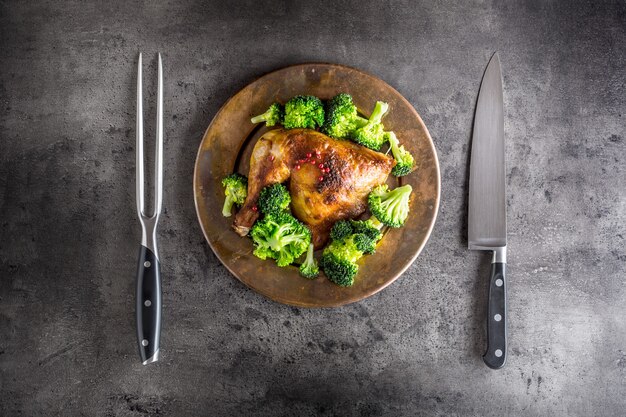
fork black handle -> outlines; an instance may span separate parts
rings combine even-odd
[[[160,264],[154,253],[149,249],[141,244],[139,253],[136,286],[136,317],[137,339],[141,360],[144,365],[157,361],[159,358],[159,348],[161,325],[161,293]]]
[[[487,366],[493,369],[499,369],[503,367],[506,361],[507,341],[506,333],[507,335],[506,312],[507,306],[505,273],[506,269],[506,263],[498,262],[493,262],[491,269],[491,274],[489,288],[487,328],[487,350],[483,356],[483,360]]]

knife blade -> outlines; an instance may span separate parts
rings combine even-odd
[[[504,118],[502,76],[499,55],[495,53],[487,66],[480,87],[474,121],[470,166],[468,221],[468,246],[470,250],[485,250],[493,252],[488,300],[487,335],[487,349],[483,357],[485,364],[491,368],[496,369],[503,367],[506,361],[507,340],[506,307],[507,302],[506,295],[506,203],[505,176]]]

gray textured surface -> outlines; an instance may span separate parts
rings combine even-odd
[[[0,2],[0,416],[107,415],[413,416],[418,415],[624,415],[626,383],[626,251],[625,95],[626,7],[624,3],[560,2],[397,2],[386,6],[365,2],[333,6],[288,2],[114,2]],[[435,230],[422,255],[402,278],[378,295],[357,304],[330,310],[302,310],[270,302],[241,285],[221,266],[203,240],[194,212],[191,181],[196,148],[210,119],[227,98],[256,77],[279,67],[309,61],[339,62],[374,73],[398,89],[422,115],[437,145],[442,171],[442,204]],[[466,251],[465,224],[468,150],[475,99],[483,70],[494,50],[500,50],[504,70],[509,198],[510,355],[507,367],[495,373],[482,364],[488,256]],[[146,83],[154,94],[155,52],[164,52],[166,88],[165,197],[160,237],[163,262],[164,320],[161,363],[147,367],[138,365],[132,311],[139,226],[134,213],[134,77],[136,54],[141,50],[151,66]]]

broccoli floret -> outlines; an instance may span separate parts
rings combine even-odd
[[[358,271],[358,265],[345,259],[339,257],[332,253],[323,253],[321,260],[321,264],[325,274],[331,282],[344,287],[352,286],[354,283],[354,279]]]
[[[330,236],[331,240],[341,242],[351,238],[358,250],[366,254],[370,254],[374,253],[377,242],[382,238],[382,234],[379,229],[372,224],[369,220],[364,221],[346,220],[341,220],[336,222],[331,230]]]
[[[373,239],[364,233],[355,233],[352,238],[357,249],[365,254],[371,254],[375,253],[377,240]]]
[[[382,228],[383,224],[377,221],[378,220],[374,217],[367,220],[352,220],[351,224],[355,233],[360,233],[364,234],[377,243],[382,237],[382,232],[379,230]]]
[[[251,122],[255,124],[265,122],[267,126],[273,126],[282,123],[284,116],[284,107],[278,103],[272,103],[265,113],[256,116],[251,118]]]
[[[403,176],[409,174],[413,170],[414,164],[414,158],[404,147],[399,145],[399,141],[396,136],[393,132],[385,132],[386,140],[390,143],[390,148],[396,162],[396,164],[391,172],[394,176],[398,177]]]
[[[234,173],[222,179],[222,184],[224,188],[225,195],[225,199],[222,212],[223,216],[228,217],[232,216],[232,208],[234,204],[242,206],[247,196],[247,183],[248,181],[246,177],[238,173]]]
[[[324,271],[329,280],[341,286],[351,286],[358,271],[358,266],[356,262],[365,254],[371,254],[375,252],[377,242],[382,238],[382,234],[380,230],[383,226],[374,216],[370,219],[366,220],[340,220],[334,224],[330,234],[332,241],[324,250],[320,262],[321,267]]]
[[[330,236],[332,240],[341,241],[354,234],[364,234],[368,237],[376,242],[382,238],[382,234],[380,230],[383,226],[380,222],[374,223],[375,218],[365,220],[341,220],[336,222],[331,229]]]
[[[268,214],[254,224],[251,230],[250,234],[255,244],[254,255],[262,259],[272,258],[276,260],[278,266],[283,267],[290,264],[307,250],[311,241],[311,233],[309,229],[288,213],[284,212],[275,212],[277,213]]]
[[[322,127],[322,132],[331,137],[344,139],[349,138],[356,129],[365,125],[369,121],[359,116],[356,107],[353,103],[352,97],[346,93],[340,93],[329,100],[326,104],[326,114],[325,121]]]
[[[374,109],[367,122],[364,126],[358,128],[352,133],[351,137],[355,142],[374,150],[378,151],[385,142],[387,138],[386,138],[383,125],[381,121],[382,118],[388,110],[388,103],[377,101]]]
[[[345,221],[336,222],[331,231],[331,238],[334,240],[343,240],[349,237],[355,244],[358,250],[366,254],[371,254],[375,253],[376,245],[378,241],[382,238],[382,234],[379,228],[373,224],[373,222],[369,220],[355,220]]]
[[[285,104],[285,112],[283,125],[286,129],[301,128],[305,128],[314,129],[320,126],[324,123],[324,110],[323,105],[320,99],[314,96],[295,96]]]
[[[334,240],[340,241],[353,234],[354,231],[351,222],[347,220],[340,220],[335,223],[332,228],[330,234],[331,239]]]
[[[366,254],[371,254],[375,253],[377,244],[382,237],[382,233],[379,229],[383,226],[381,222],[374,223],[375,218],[362,221],[352,221],[353,228],[355,233],[354,238],[358,248]]]
[[[300,266],[299,271],[302,276],[306,278],[311,279],[316,278],[319,274],[319,268],[313,254],[314,252],[314,246],[311,242],[307,251],[307,255],[305,261]]]
[[[289,205],[291,201],[290,195],[286,187],[281,184],[275,184],[264,187],[258,198],[257,205],[260,211],[264,214],[269,214],[284,211]]]
[[[354,263],[364,254],[357,247],[355,243],[353,235],[340,241],[334,240],[325,248],[323,253],[332,253],[342,258]]]
[[[409,197],[412,190],[411,186],[407,184],[389,191],[387,185],[380,185],[375,187],[370,193],[368,197],[368,202],[370,210],[377,219],[384,224],[391,227],[399,227],[403,225],[409,213]]]
[[[333,282],[341,286],[351,286],[354,282],[354,278],[358,271],[358,266],[355,262],[363,255],[363,251],[359,250],[354,239],[354,234],[340,241],[334,240],[325,248],[322,254],[321,264],[324,271],[328,278]]]

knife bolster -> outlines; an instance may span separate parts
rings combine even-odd
[[[493,252],[492,264],[493,263],[506,263],[507,261],[507,249],[505,245],[504,247],[502,247],[492,248]]]

